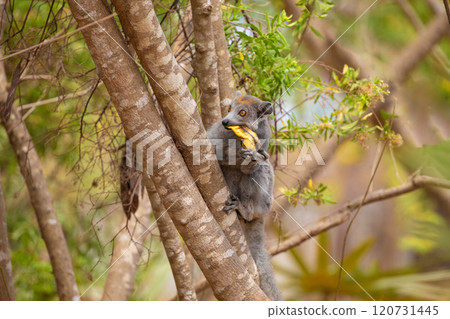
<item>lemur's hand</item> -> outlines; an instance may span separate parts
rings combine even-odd
[[[244,160],[242,164],[245,165],[249,164],[251,161],[255,162],[259,162],[267,160],[270,156],[264,151],[256,151],[249,149],[243,149],[239,151],[239,154]]]

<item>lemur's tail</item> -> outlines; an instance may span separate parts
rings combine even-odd
[[[260,282],[260,287],[271,300],[283,300],[276,284],[272,268],[270,261],[270,257],[264,245],[265,241],[264,239],[265,235],[264,229],[263,218],[258,218],[245,224],[245,233],[247,237],[247,242],[249,243],[249,247],[256,264],[258,271]]]

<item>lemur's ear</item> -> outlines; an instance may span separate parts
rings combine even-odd
[[[259,111],[261,115],[268,115],[272,114],[273,110],[273,108],[272,103],[268,102],[261,102],[259,106]]]

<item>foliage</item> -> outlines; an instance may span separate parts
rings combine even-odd
[[[327,16],[329,11],[333,8],[334,4],[334,0],[299,0],[296,5],[303,8],[302,13],[298,20],[293,29],[293,33],[299,37],[302,35],[307,28],[312,17],[315,17],[323,19]],[[321,36],[318,30],[311,26],[309,26],[311,30],[318,36],[321,37]]]
[[[421,173],[446,179],[450,179],[450,169],[448,163],[448,154],[450,154],[450,138],[433,145],[425,145],[421,147],[414,148],[410,147],[404,150],[403,154],[401,156],[405,162],[409,165],[411,170],[416,171],[420,170]]]
[[[446,263],[450,261],[447,253],[448,245],[450,238],[450,231],[444,215],[438,213],[436,205],[430,200],[425,191],[420,191],[414,194],[408,194],[395,200],[396,207],[402,221],[403,235],[400,237],[398,245],[402,250],[411,251],[419,255],[423,256],[423,260],[420,264],[424,267],[428,267],[431,261],[442,263]],[[434,145],[427,145],[420,147],[408,147],[403,149],[398,156],[401,163],[411,171],[421,172],[419,173],[446,179],[450,179],[450,172],[448,164],[448,155],[450,151],[450,140],[446,139]]]
[[[308,187],[305,187],[300,190],[299,187],[293,188],[280,187],[280,191],[287,197],[289,203],[295,207],[299,202],[303,205],[307,205],[310,200],[314,200],[318,206],[319,205],[325,203],[330,203],[334,204],[335,203],[328,194],[326,194],[327,187],[321,183],[315,188],[311,179],[310,179],[308,183]]]
[[[240,87],[250,94],[256,95],[272,101],[277,101],[293,89],[308,92],[300,105],[296,105],[295,108],[308,101],[319,103],[329,110],[325,116],[315,115],[317,121],[300,125],[293,112],[283,109],[279,102],[279,111],[275,113],[275,124],[273,128],[277,139],[298,140],[297,144],[289,143],[287,148],[291,151],[297,147],[302,146],[304,141],[319,136],[326,140],[335,135],[339,138],[351,136],[362,144],[367,135],[377,131],[386,136],[394,135],[387,126],[382,123],[374,126],[370,121],[371,114],[370,110],[378,101],[384,101],[384,96],[389,94],[386,83],[377,78],[373,80],[359,78],[359,71],[347,66],[341,72],[335,71],[330,82],[323,81],[320,77],[304,76],[309,69],[305,63],[299,63],[296,57],[291,55],[291,48],[282,32],[285,29],[298,27],[301,22],[291,22],[283,10],[270,19],[269,14],[265,15],[266,21],[265,30],[260,22],[258,26],[252,23],[242,23],[237,11],[246,8],[242,5],[227,11],[225,16],[234,26],[227,28],[227,37],[232,39],[229,49],[232,56],[232,62],[239,71],[237,75]],[[312,1],[317,3],[317,14],[323,17],[332,6],[328,2]],[[276,151],[282,151],[286,144],[281,143]]]
[[[268,14],[265,15],[266,23],[264,27],[268,30],[264,31],[261,22],[258,26],[252,23],[245,23],[239,22],[241,18],[237,13],[237,10],[245,9],[245,6],[241,5],[228,11],[232,14],[229,18],[233,25],[238,25],[239,27],[226,28],[228,38],[235,39],[230,43],[229,48],[232,58],[232,62],[239,71],[239,86],[252,95],[259,96],[272,101],[277,100],[296,82],[297,76],[304,72],[305,66],[298,63],[295,58],[290,55],[290,46],[281,31],[292,26],[289,19],[284,11],[278,13],[271,19]]]
[[[346,271],[343,275],[339,290],[339,297],[349,297],[353,300],[371,300],[371,296],[376,300],[448,300],[450,293],[448,286],[450,279],[450,271],[446,270],[428,271],[420,271],[412,267],[407,267],[384,271],[380,266],[380,262],[372,261],[368,267],[364,261],[376,241],[372,238],[368,238],[357,246],[344,257],[344,267]],[[316,299],[327,300],[334,300],[339,274],[339,263],[335,260],[329,262],[330,241],[328,233],[323,233],[318,236],[319,245],[315,246],[315,259],[311,260],[311,254],[306,254],[299,248],[290,250],[289,254],[295,265],[295,268],[276,265],[276,270],[281,273],[289,284],[285,288],[291,291],[291,296],[287,300],[297,300],[308,295]],[[348,273],[354,278],[349,278]],[[361,285],[365,291],[360,288]]]
[[[285,122],[282,118],[280,121],[283,125],[277,130],[277,139],[297,140],[299,145],[303,145],[303,141],[307,140],[311,140],[316,137],[321,137],[326,140],[334,136],[338,138],[351,137],[356,141],[363,145],[365,140],[369,134],[377,132],[385,136],[397,136],[390,129],[389,125],[373,125],[370,119],[373,113],[369,110],[379,101],[384,101],[384,95],[389,93],[386,84],[378,78],[373,81],[365,79],[358,80],[358,71],[346,66],[345,66],[340,78],[333,71],[333,82],[325,84],[319,78],[315,80],[302,80],[309,95],[305,100],[311,100],[315,103],[320,103],[326,107],[331,108],[331,113],[321,116],[315,115],[316,121],[300,125],[297,122],[295,115],[291,114]],[[295,149],[295,144],[289,144],[287,150],[291,151]],[[280,151],[283,150],[283,144],[280,144]]]

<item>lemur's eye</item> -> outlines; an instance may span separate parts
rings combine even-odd
[[[232,111],[231,110],[231,104],[228,108],[228,112]]]
[[[244,117],[246,115],[246,111],[242,110],[239,112],[240,116]]]

